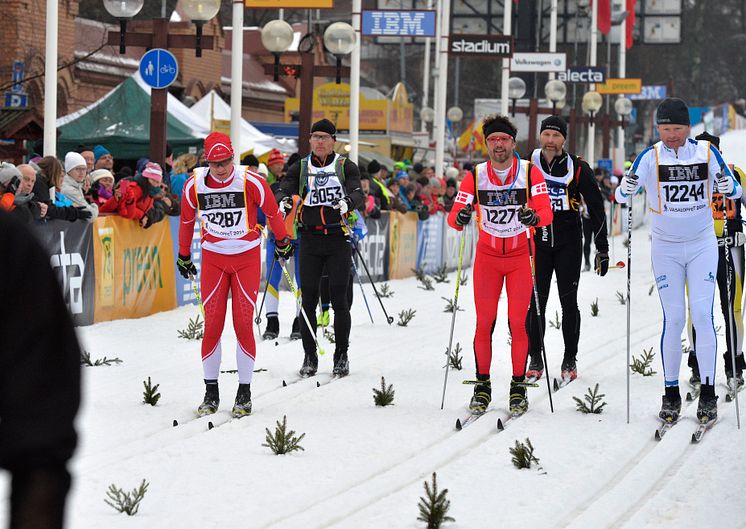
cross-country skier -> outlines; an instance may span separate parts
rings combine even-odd
[[[527,321],[530,349],[530,362],[527,377],[534,380],[541,378],[544,368],[541,352],[541,343],[545,326],[545,313],[553,272],[557,278],[557,287],[562,310],[562,330],[565,347],[561,370],[561,377],[569,382],[577,377],[576,360],[580,329],[580,314],[577,301],[577,295],[583,257],[583,234],[580,215],[581,199],[585,201],[589,216],[586,221],[591,226],[596,248],[595,265],[596,273],[603,276],[607,273],[609,263],[606,218],[602,197],[592,170],[587,162],[564,150],[567,128],[565,121],[557,116],[550,116],[541,122],[540,142],[541,148],[533,151],[531,161],[545,179],[554,216],[551,224],[535,231],[534,240],[536,246],[535,271],[542,323],[540,327],[533,297]]]
[[[205,319],[205,326],[201,352],[206,390],[204,400],[197,410],[199,416],[216,413],[219,403],[218,378],[222,353],[220,340],[224,324],[229,290],[232,296],[233,323],[237,338],[236,356],[239,381],[238,391],[232,412],[237,418],[251,413],[251,386],[255,356],[255,344],[252,325],[261,270],[261,252],[260,247],[261,227],[257,223],[257,208],[262,209],[277,239],[276,254],[278,258],[287,259],[292,255],[293,248],[287,235],[282,216],[266,181],[260,175],[233,163],[234,154],[230,138],[224,134],[216,132],[205,138],[204,149],[208,167],[198,167],[184,185],[177,267],[183,278],[193,278],[197,271],[191,260],[191,247],[194,221],[200,218],[202,255],[200,280]]]
[[[719,254],[717,279],[721,308],[725,322],[726,349],[723,355],[724,367],[728,386],[734,389],[744,385],[743,370],[745,365],[742,347],[743,339],[743,324],[742,301],[744,270],[744,246],[746,236],[743,232],[741,205],[746,203],[746,197],[742,194],[740,201],[725,199],[725,210],[727,218],[727,241],[724,237],[723,228],[723,197],[721,193],[713,193],[712,209]],[[696,330],[692,327],[691,349],[687,363],[692,369],[691,384],[695,387],[699,386],[701,379],[696,357]],[[720,151],[720,138],[705,132],[695,137],[696,140],[708,141]],[[731,329],[736,330],[736,371],[734,375],[730,350],[732,339]],[[733,165],[728,165],[737,181],[742,184],[746,176],[740,168]],[[727,296],[727,284],[725,250],[726,245],[730,252],[728,260],[730,279],[730,301]]]
[[[489,116],[482,122],[482,131],[488,146],[489,160],[476,166],[473,177],[464,178],[448,219],[449,226],[460,231],[470,222],[472,211],[476,210],[479,234],[474,267],[474,295],[477,320],[474,344],[477,379],[469,408],[474,413],[484,413],[491,400],[490,370],[492,357],[492,335],[495,325],[498,302],[504,284],[508,295],[508,319],[512,337],[512,378],[510,386],[509,406],[511,413],[518,414],[528,410],[525,381],[525,373],[528,350],[528,339],[526,331],[526,317],[532,295],[532,273],[530,265],[527,229],[550,225],[553,216],[545,181],[540,169],[529,162],[520,159],[515,150],[516,127],[505,116]]]
[[[364,197],[360,185],[360,173],[356,164],[333,151],[336,138],[336,127],[330,120],[323,119],[313,124],[310,137],[311,153],[291,166],[283,179],[276,197],[283,204],[288,204],[293,195],[299,195],[302,200],[297,216],[301,255],[300,274],[303,287],[302,305],[312,327],[310,331],[307,325],[300,325],[305,356],[300,372],[301,376],[314,376],[318,368],[318,358],[315,344],[316,320],[313,316],[318,302],[320,278],[325,267],[329,277],[329,285],[334,318],[335,351],[333,372],[334,376],[346,376],[349,372],[348,348],[351,323],[347,294],[351,264],[351,247],[343,219],[350,212],[362,205]]]
[[[714,390],[715,376],[716,338],[712,310],[718,263],[718,249],[711,208],[714,187],[729,199],[739,199],[742,191],[717,149],[708,142],[689,139],[690,125],[688,108],[682,99],[668,97],[657,108],[656,121],[661,140],[638,155],[628,175],[624,177],[616,193],[617,202],[627,203],[642,185],[646,189],[651,221],[651,258],[654,275],[664,315],[661,345],[665,384],[665,392],[659,417],[666,422],[675,422],[680,414],[681,404],[679,377],[682,350],[680,339],[686,320],[685,284],[688,288],[691,318],[697,330],[697,356],[702,382],[697,415],[702,424],[717,419],[717,397]]]

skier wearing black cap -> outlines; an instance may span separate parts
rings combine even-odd
[[[541,343],[545,326],[545,313],[553,272],[557,277],[557,284],[562,310],[562,329],[565,347],[561,370],[562,381],[569,382],[577,377],[576,360],[580,328],[580,315],[577,302],[577,294],[583,256],[581,217],[580,213],[581,199],[585,201],[596,247],[595,266],[596,273],[603,276],[607,273],[609,263],[606,218],[603,201],[592,170],[588,163],[563,149],[567,133],[567,125],[561,117],[551,116],[541,122],[540,143],[542,148],[532,151],[531,162],[542,171],[546,183],[554,215],[553,222],[535,232],[536,253],[535,270],[541,317],[539,326],[535,301],[532,297],[527,322],[530,347],[530,362],[527,377],[533,380],[541,378],[544,368],[541,352]]]
[[[351,322],[347,294],[351,265],[351,248],[344,221],[348,213],[362,205],[364,198],[360,183],[360,173],[356,164],[333,151],[336,138],[336,127],[330,120],[323,119],[313,124],[310,137],[311,153],[290,166],[285,177],[281,181],[276,197],[281,206],[292,203],[291,197],[298,194],[302,200],[297,213],[298,231],[302,258],[300,262],[300,278],[303,285],[302,305],[312,327],[310,331],[306,325],[300,325],[305,357],[300,372],[301,376],[314,376],[318,368],[318,358],[315,346],[316,318],[312,318],[319,299],[319,283],[324,269],[328,274],[332,307],[334,311],[335,348],[333,374],[337,376],[346,376],[349,372],[348,350]]]

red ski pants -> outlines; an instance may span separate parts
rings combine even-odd
[[[504,283],[506,287],[508,304],[508,322],[512,338],[511,347],[513,376],[525,376],[526,362],[528,351],[528,340],[526,328],[526,318],[532,294],[532,282],[529,258],[527,248],[522,252],[505,256],[491,254],[482,250],[478,247],[475,258],[474,273],[474,295],[477,320],[474,342],[475,356],[478,374],[489,375],[492,357],[492,336],[496,320],[498,304]]]
[[[201,350],[205,380],[218,380],[222,352],[220,341],[224,326],[229,290],[232,296],[232,306],[233,324],[237,339],[236,357],[240,384],[251,383],[255,356],[255,344],[252,326],[260,277],[261,257],[259,247],[240,254],[226,255],[203,250],[201,274],[201,290],[205,315],[205,327]]]

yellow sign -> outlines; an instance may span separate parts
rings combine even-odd
[[[333,6],[333,0],[244,0],[245,7],[250,8],[270,9],[287,8],[314,9],[331,9]]]
[[[394,88],[394,90],[389,110],[389,119],[388,128],[389,132],[395,132],[412,133],[414,126],[414,105],[409,102],[408,92],[404,83],[400,82]]]
[[[327,83],[318,86],[314,89],[312,118],[314,122],[324,118],[328,119],[333,122],[340,131],[349,131],[350,85],[346,83]],[[387,129],[388,99],[368,99],[361,92],[360,97],[360,131],[385,133]],[[285,103],[285,122],[291,122],[291,113],[299,111],[299,98],[286,98]]]
[[[220,132],[230,136],[231,122],[230,120],[220,119],[216,118],[212,119],[211,132]]]
[[[642,80],[639,78],[608,78],[605,84],[596,84],[596,91],[600,94],[641,94]]]
[[[96,280],[96,300],[94,322],[118,319],[140,317],[176,307],[175,284],[170,226],[168,221],[160,222],[145,230],[135,221],[115,216],[101,216],[96,221],[98,237],[94,243],[94,257]]]
[[[391,211],[389,218],[390,225],[389,234],[389,279],[399,279],[412,276],[413,274],[412,270],[416,267],[417,251],[417,214],[413,212],[402,213]]]

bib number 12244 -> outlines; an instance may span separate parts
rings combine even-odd
[[[704,182],[697,184],[669,184],[664,187],[667,202],[686,202],[706,199],[705,198],[705,184]]]

